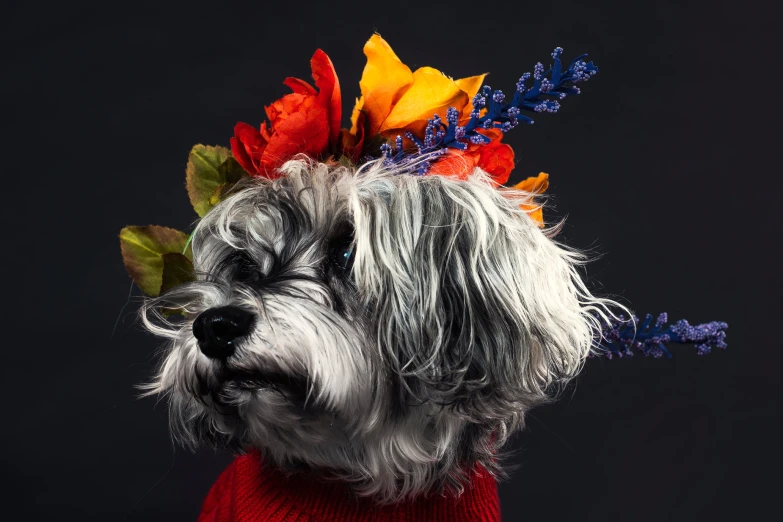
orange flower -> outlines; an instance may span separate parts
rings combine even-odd
[[[341,112],[341,93],[339,83],[332,63],[326,54],[320,49],[315,52],[311,60],[312,75],[318,90],[305,81],[295,78],[287,78],[283,83],[294,91],[264,108],[271,126],[264,122],[258,130],[245,123],[238,123],[235,128],[235,137],[230,139],[233,156],[251,176],[277,177],[276,168],[296,154],[303,153],[316,158],[323,155],[331,147],[336,146],[340,132]]]
[[[430,67],[421,67],[414,72],[401,61],[383,38],[376,34],[365,44],[364,51],[367,61],[360,83],[362,97],[356,101],[352,116],[352,135],[359,136],[361,127],[360,115],[364,114],[363,131],[365,136],[381,135],[392,138],[409,130],[418,136],[422,134],[428,120],[437,114],[445,119],[446,110],[453,106],[461,112],[461,120],[467,120],[472,109],[470,102],[482,84],[486,74],[455,80]]]
[[[489,174],[495,182],[501,185],[507,182],[514,165],[514,151],[509,145],[501,143],[502,137],[502,132],[496,129],[486,130],[481,129],[477,131],[491,139],[489,143],[482,145],[468,143],[466,150],[449,149],[445,155],[433,164],[427,174],[455,176],[464,180],[477,166]]]
[[[549,185],[547,173],[542,172],[536,177],[530,177],[517,184],[512,187],[513,189],[525,191],[534,194],[540,194],[546,191]],[[522,205],[522,208],[535,220],[539,223],[539,226],[543,227],[544,225],[542,209],[539,205]]]
[[[467,123],[473,108],[471,101],[481,86],[486,74],[455,80],[430,67],[422,67],[413,72],[397,56],[386,41],[375,33],[365,45],[364,50],[367,60],[360,84],[362,95],[357,101],[353,111],[351,132],[343,135],[342,139],[344,146],[361,147],[364,137],[378,135],[388,138],[393,138],[408,131],[421,137],[429,119],[436,114],[445,119],[447,109],[452,106],[459,111],[461,124]],[[509,145],[501,143],[502,133],[493,129],[481,132],[491,139],[490,143],[483,145],[468,143],[466,150],[451,149],[431,167],[430,174],[449,175],[464,178],[477,167],[482,168],[499,184],[505,184],[514,166],[514,153]]]

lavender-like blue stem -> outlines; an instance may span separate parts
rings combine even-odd
[[[716,321],[692,326],[685,320],[680,320],[667,327],[668,315],[662,312],[653,323],[653,315],[647,314],[641,324],[637,316],[632,316],[630,320],[614,320],[605,326],[602,332],[602,338],[598,347],[603,351],[607,358],[633,356],[635,351],[639,351],[646,356],[671,358],[672,354],[666,348],[666,343],[692,344],[697,348],[697,354],[702,355],[710,353],[713,347],[724,349],[728,346],[725,342],[727,323]]]
[[[452,107],[447,110],[445,122],[436,114],[428,122],[423,139],[410,133],[404,135],[418,148],[414,154],[404,154],[398,138],[395,146],[385,145],[380,149],[385,162],[396,164],[411,159],[410,156],[417,156],[449,148],[466,149],[469,143],[484,144],[489,143],[490,139],[478,132],[478,129],[498,129],[504,133],[522,123],[533,124],[534,120],[521,114],[522,110],[539,113],[546,112],[554,113],[560,109],[559,101],[571,94],[575,95],[581,92],[575,84],[586,81],[599,70],[592,62],[583,62],[584,54],[573,60],[564,72],[560,59],[563,49],[557,46],[551,55],[554,61],[552,67],[547,70],[540,62],[535,65],[533,74],[525,73],[516,85],[516,90],[511,100],[506,103],[508,97],[500,90],[493,90],[487,85],[483,86],[472,100],[471,119],[463,126],[458,125],[458,110]],[[422,164],[418,172],[423,175],[429,169],[429,164]],[[527,84],[532,75],[533,83],[528,89]],[[483,109],[487,109],[484,116],[480,116]],[[432,161],[437,160],[437,155],[433,155]]]

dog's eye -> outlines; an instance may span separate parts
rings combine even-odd
[[[241,265],[236,272],[234,277],[235,281],[251,285],[260,283],[261,278],[261,274],[257,267],[250,265]]]
[[[347,273],[352,270],[355,254],[355,248],[352,237],[347,237],[334,244],[330,250],[330,258],[331,262],[342,270]]]
[[[234,281],[250,285],[258,284],[261,280],[261,273],[257,265],[255,264],[247,253],[243,252],[238,254],[234,260],[235,269],[234,270],[233,277]]]

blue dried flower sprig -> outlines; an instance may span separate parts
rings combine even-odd
[[[521,114],[523,110],[534,112],[557,112],[560,108],[560,101],[568,95],[580,94],[581,90],[574,85],[586,81],[599,71],[593,63],[582,61],[586,54],[581,55],[574,59],[564,72],[560,58],[563,49],[557,46],[551,55],[554,60],[553,66],[545,71],[542,63],[536,63],[532,74],[533,84],[529,89],[527,85],[532,73],[524,73],[517,84],[515,94],[507,104],[505,94],[499,90],[493,91],[490,86],[484,85],[473,99],[471,117],[466,125],[459,126],[460,112],[452,106],[447,110],[445,123],[438,114],[428,121],[423,140],[408,131],[404,134],[418,149],[413,155],[431,154],[431,158],[418,166],[418,174],[425,174],[432,163],[449,148],[466,149],[469,143],[482,145],[489,143],[490,139],[477,131],[481,129],[498,129],[504,134],[521,123],[533,124],[534,120]],[[397,136],[394,146],[387,143],[380,146],[384,162],[398,164],[409,159],[411,155],[404,152],[402,136]],[[547,97],[556,99],[541,99]]]
[[[603,341],[599,346],[608,358],[630,356],[634,356],[634,350],[638,350],[646,356],[671,358],[672,354],[666,349],[666,343],[694,344],[699,355],[705,355],[711,352],[713,346],[724,350],[727,346],[725,339],[728,326],[726,322],[713,322],[692,326],[685,320],[681,320],[666,328],[668,317],[666,313],[661,313],[653,323],[653,315],[647,314],[644,321],[640,324],[637,316],[632,316],[630,322],[624,319],[614,320],[605,326],[602,332]]]

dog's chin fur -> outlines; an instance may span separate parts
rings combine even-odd
[[[397,501],[431,489],[459,491],[477,463],[501,476],[498,454],[510,435],[523,426],[524,412],[550,399],[560,386],[578,373],[614,303],[591,295],[576,271],[584,257],[552,240],[554,229],[542,230],[520,205],[533,205],[533,194],[497,186],[479,169],[466,180],[439,176],[400,175],[400,170],[374,161],[357,170],[298,159],[285,163],[277,180],[250,179],[199,221],[191,244],[197,279],[143,304],[142,321],[151,332],[167,339],[159,372],[144,392],[168,397],[173,433],[188,446],[206,443],[239,450],[253,446],[283,469],[317,469],[352,483],[359,494],[375,496],[379,502]],[[192,320],[206,309],[230,305],[255,313],[254,328],[224,363],[202,355],[192,332]],[[354,246],[353,270],[346,270],[337,260],[346,242]],[[178,321],[164,312],[182,307],[188,318]]]

